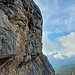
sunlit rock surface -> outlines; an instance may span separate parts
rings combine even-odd
[[[55,72],[51,65],[48,61],[47,57],[43,55],[42,50],[42,22],[43,24],[41,13],[38,7],[33,1],[34,0],[0,0],[0,67],[1,67],[0,70],[0,75],[55,75]],[[6,65],[5,64],[2,68],[1,65],[5,63],[9,58],[12,58],[12,61],[9,61]]]

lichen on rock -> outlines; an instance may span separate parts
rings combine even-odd
[[[0,71],[0,75],[55,75],[55,72],[51,65],[48,61],[47,57],[43,55],[42,50],[42,24],[43,22],[40,10],[36,4],[35,4],[33,0],[0,0],[0,68],[1,66]],[[2,68],[1,65],[6,62],[9,58],[13,58],[13,60],[8,62],[8,64],[7,62]]]

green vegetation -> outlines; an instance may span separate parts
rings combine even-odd
[[[73,69],[72,74],[73,75],[75,75],[75,69]]]

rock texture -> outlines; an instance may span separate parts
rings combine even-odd
[[[55,72],[51,65],[48,61],[47,57],[43,55],[42,50],[42,21],[43,23],[41,13],[38,7],[34,2],[33,0],[0,0],[0,75],[55,75]],[[10,58],[12,58],[12,60],[7,63],[2,68],[1,66]]]

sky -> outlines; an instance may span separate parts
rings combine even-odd
[[[43,31],[42,35],[43,34],[42,38],[43,46],[43,53],[46,55],[50,55],[54,53],[56,54],[53,56],[53,57],[57,59],[62,59],[62,60],[66,58],[64,57],[70,58],[74,56],[75,56],[75,0],[34,0],[35,2],[39,7],[41,11],[43,19]]]

